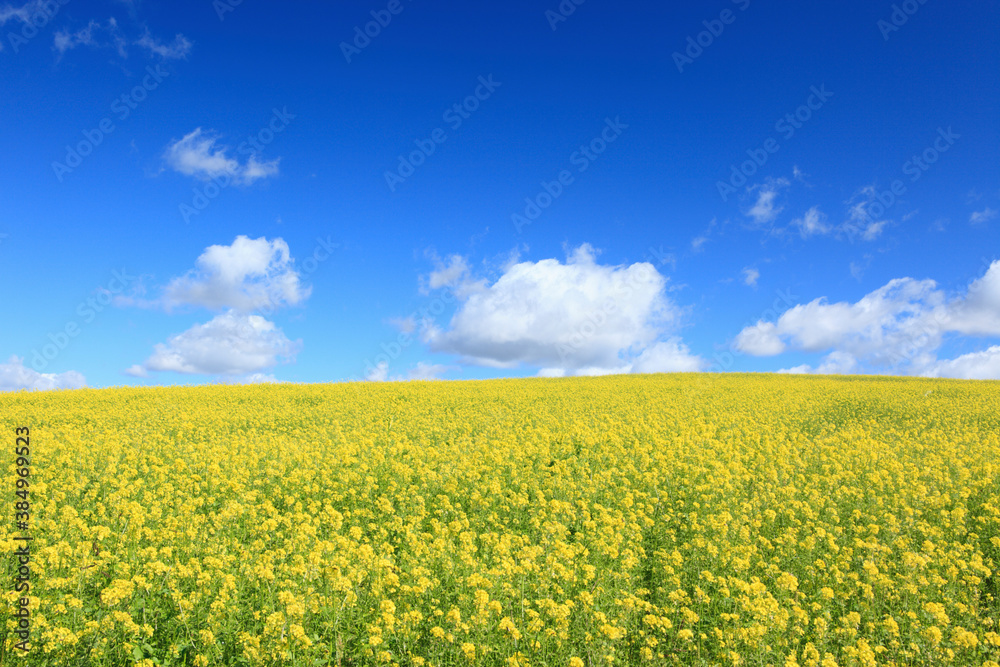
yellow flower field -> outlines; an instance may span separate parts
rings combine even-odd
[[[916,379],[682,374],[585,378],[372,384],[216,386],[0,394],[5,500],[0,535],[8,554],[17,550],[15,427],[30,427],[31,647],[26,655],[16,647],[16,559],[6,559],[0,665],[123,665],[550,665],[968,665],[999,667],[1000,657],[1000,383]]]

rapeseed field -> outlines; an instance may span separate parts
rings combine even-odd
[[[30,651],[17,650],[17,559],[5,559],[0,664],[25,666],[284,665],[466,665],[590,667],[600,665],[965,665],[1000,667],[1000,383],[919,379],[682,374],[490,381],[178,387],[0,394],[5,498],[0,538],[10,555],[31,535]],[[26,533],[15,525],[15,431],[30,428],[30,527]]]

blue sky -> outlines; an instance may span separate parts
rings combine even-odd
[[[19,0],[0,6],[0,138],[0,286],[6,325],[0,331],[0,389],[265,381],[308,382],[688,371],[776,371],[1000,378],[1000,84],[1000,7],[982,3],[907,2],[767,3],[756,0],[666,3],[539,2],[438,4],[407,1],[270,4],[232,1]]]

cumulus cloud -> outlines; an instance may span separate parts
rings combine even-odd
[[[696,372],[704,369],[706,365],[705,361],[698,356],[692,355],[688,347],[679,338],[675,337],[665,341],[658,342],[643,350],[629,370],[634,373]]]
[[[231,309],[246,311],[298,304],[308,298],[310,290],[301,285],[298,272],[294,268],[287,243],[281,237],[270,241],[263,237],[254,240],[240,234],[231,245],[215,245],[208,247],[196,261],[196,269],[183,276],[173,279],[166,287],[162,302],[168,310],[183,305],[201,306],[211,309]]]
[[[280,158],[265,162],[259,161],[255,153],[251,154],[246,162],[241,164],[237,158],[229,155],[231,147],[217,144],[219,138],[210,132],[205,134],[199,127],[181,139],[171,142],[164,151],[164,159],[171,168],[182,174],[204,180],[227,176],[238,184],[248,185],[258,180],[278,174]]]
[[[1000,346],[992,346],[984,351],[969,353],[950,360],[937,361],[921,374],[932,377],[944,377],[970,379],[1000,379]]]
[[[755,268],[747,268],[744,268],[742,272],[744,285],[745,284],[752,287],[756,287],[761,273]]]
[[[795,306],[781,315],[776,322],[761,321],[742,330],[735,339],[736,349],[755,356],[773,356],[789,350],[828,353],[819,367],[799,366],[785,370],[792,372],[843,373],[869,368],[922,375],[928,374],[955,377],[995,377],[992,352],[973,353],[953,360],[938,360],[936,354],[947,334],[1000,336],[1000,265],[999,261],[992,263],[983,276],[972,283],[965,294],[950,298],[931,280],[895,279],[854,303],[829,303],[823,298]],[[978,371],[974,371],[976,362],[981,362]]]
[[[970,216],[970,223],[975,224],[983,224],[993,219],[997,216],[997,211],[987,206],[984,210],[973,212]]]
[[[69,371],[57,374],[47,373],[40,373],[23,365],[23,359],[12,355],[6,363],[0,363],[0,391],[70,389],[86,387],[86,381],[83,375],[75,371]]]
[[[983,276],[972,282],[963,298],[955,300],[951,305],[948,316],[948,328],[965,335],[988,336],[1000,336],[1000,261],[996,261],[989,266]]]
[[[155,345],[153,354],[140,366],[133,366],[127,372],[131,375],[140,376],[151,371],[169,371],[186,374],[219,375],[248,375],[274,366],[280,361],[292,361],[301,348],[301,341],[293,342],[273,323],[262,317],[230,311],[217,316],[207,323],[194,325],[185,332],[170,337],[167,342]]]
[[[777,333],[777,327],[774,323],[761,321],[756,324],[743,329],[737,337],[735,342],[736,348],[742,352],[756,356],[775,356],[785,351],[786,347]]]
[[[446,329],[424,322],[420,338],[434,351],[455,354],[465,363],[497,368],[511,368],[523,364],[540,367],[544,373],[597,374],[608,372],[629,372],[641,362],[644,369],[687,370],[702,363],[668,333],[677,328],[680,312],[665,296],[666,279],[649,263],[637,263],[630,266],[598,265],[593,249],[586,244],[571,252],[565,264],[555,259],[510,264],[492,285],[487,281],[471,281],[464,263],[454,260],[436,272],[438,284],[447,284],[459,280],[469,288],[454,292],[459,305]]]

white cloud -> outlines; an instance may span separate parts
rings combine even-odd
[[[787,179],[777,179],[755,187],[758,191],[757,200],[747,213],[758,225],[773,222],[784,208],[776,204],[777,197],[781,188],[789,184]]]
[[[885,208],[878,199],[878,188],[874,185],[869,185],[858,190],[847,203],[848,207],[848,218],[838,230],[852,239],[857,235],[867,241],[872,241],[878,238],[888,223],[888,219],[873,219],[871,211],[881,210],[884,216]]]
[[[229,376],[218,379],[219,384],[241,385],[246,384],[278,384],[283,382],[278,380],[273,374],[253,373],[243,376]]]
[[[373,382],[383,382],[388,381],[389,377],[388,372],[388,362],[384,361],[380,361],[377,365],[371,368],[366,375],[365,380]]]
[[[738,335],[735,341],[736,348],[742,352],[755,356],[775,356],[785,351],[785,346],[778,334],[777,328],[774,323],[761,321],[754,325],[745,328]]]
[[[629,370],[634,373],[698,372],[704,369],[706,365],[705,361],[699,357],[691,354],[689,348],[681,342],[680,338],[672,338],[666,341],[659,342],[645,349],[634,362]]]
[[[191,43],[183,34],[177,34],[172,43],[165,43],[153,36],[147,28],[140,38],[133,40],[126,35],[115,18],[111,17],[104,24],[90,19],[87,25],[74,31],[67,29],[58,30],[54,36],[53,47],[61,57],[66,52],[81,46],[87,46],[95,48],[104,48],[113,47],[121,58],[129,58],[129,44],[139,46],[148,51],[151,56],[157,56],[164,60],[186,58],[192,47]],[[4,10],[0,10],[0,26],[3,22]],[[44,4],[38,1],[38,5]]]
[[[230,311],[217,316],[205,324],[196,324],[186,331],[170,337],[166,343],[156,344],[153,353],[140,368],[146,371],[169,371],[186,374],[229,375],[251,374],[275,366],[281,359],[291,362],[301,347],[301,341],[292,342],[271,322],[262,317]],[[130,370],[133,376],[139,372],[134,365]]]
[[[434,256],[436,268],[422,282],[426,284],[421,289],[422,294],[427,294],[432,290],[448,287],[458,298],[464,298],[474,292],[484,289],[486,285],[486,280],[475,280],[471,277],[471,273],[465,258],[459,255],[451,255],[446,263]]]
[[[779,370],[778,373],[799,374],[818,374],[822,375],[845,374],[849,373],[858,367],[858,361],[849,353],[841,351],[834,351],[826,356],[819,367],[814,369],[808,365],[802,365],[786,369]]]
[[[258,180],[278,174],[279,159],[260,163],[255,154],[251,155],[246,163],[241,165],[238,159],[229,156],[230,147],[216,144],[219,138],[210,133],[203,133],[200,126],[181,139],[170,143],[165,150],[164,158],[169,166],[179,173],[204,180],[225,176],[231,178],[235,183],[248,185]]]
[[[745,284],[752,287],[756,287],[761,273],[755,268],[747,268],[744,268],[742,272],[744,285]]]
[[[736,349],[755,356],[772,356],[791,349],[809,352],[829,352],[816,373],[841,373],[857,371],[868,367],[912,374],[938,374],[956,377],[991,376],[995,367],[991,353],[975,353],[947,361],[938,360],[936,354],[946,334],[1000,336],[1000,261],[992,263],[983,276],[972,283],[965,294],[949,299],[933,280],[895,279],[854,303],[828,303],[822,298],[793,307],[780,316],[776,322],[759,322],[742,330],[735,339]],[[800,366],[786,371],[813,372],[808,366]],[[977,361],[984,370],[974,371]]]
[[[486,281],[472,281],[461,269],[465,263],[453,261],[445,267],[451,280],[458,274],[465,284],[477,287],[455,292],[459,305],[446,330],[425,323],[420,336],[434,351],[457,354],[463,362],[497,368],[511,368],[521,364],[540,367],[551,376],[557,368],[571,374],[594,374],[602,372],[629,372],[644,352],[650,352],[643,364],[689,367],[696,360],[678,342],[666,341],[664,350],[649,351],[677,326],[680,312],[665,296],[666,279],[648,262],[626,266],[608,266],[596,264],[592,247],[585,244],[572,252],[565,264],[554,259],[510,264],[492,286]],[[438,271],[439,283],[446,272]]]
[[[23,389],[34,390],[72,389],[86,387],[86,381],[83,375],[75,371],[70,371],[56,374],[50,373],[40,373],[23,365],[23,359],[13,355],[6,363],[0,363],[0,391],[15,391]],[[4,10],[0,10],[1,17]]]
[[[867,357],[874,362],[889,363],[888,353],[919,341],[921,348],[935,348],[940,342],[941,330],[928,327],[932,312],[942,305],[943,297],[931,280],[920,281],[905,278],[894,280],[864,297],[855,304],[841,303],[829,304],[822,298],[789,309],[774,323],[760,322],[743,330],[737,338],[737,349],[757,356],[780,353],[786,346],[810,352],[819,352],[830,349],[844,349],[859,357]]]
[[[863,232],[862,235],[863,240],[868,241],[873,241],[879,237],[884,229],[888,221],[882,220],[884,221],[873,222],[866,227]]]
[[[433,380],[437,379],[448,370],[447,366],[440,364],[434,364],[426,362],[418,362],[415,366],[408,371],[407,376],[409,380]]]
[[[32,0],[19,7],[12,6],[8,4],[0,7],[0,27],[2,27],[8,22],[14,19],[17,19],[24,23],[29,23],[32,15],[42,10],[44,4],[44,0]],[[0,42],[0,48],[2,48],[2,42]]]
[[[113,47],[121,58],[128,58],[128,41],[120,29],[117,21],[112,17],[104,24],[92,20],[84,27],[74,32],[64,29],[56,32],[54,36],[53,47],[61,57],[67,51],[80,46],[87,46],[97,48],[104,48]]]
[[[287,243],[279,237],[269,242],[264,236],[254,240],[240,234],[231,245],[215,245],[208,247],[196,261],[197,269],[172,280],[165,289],[163,304],[168,310],[181,305],[192,305],[215,309],[229,308],[245,311],[297,304],[309,297],[310,290],[301,286],[298,273],[294,268]]]
[[[448,366],[425,362],[419,362],[407,372],[406,376],[390,375],[388,362],[381,361],[369,370],[365,377],[365,381],[376,382],[396,382],[408,380],[427,381],[440,379],[440,375],[449,370]]]
[[[963,298],[954,301],[951,305],[948,316],[949,320],[948,325],[949,329],[968,335],[991,336],[1000,335],[1000,261],[995,261],[987,269],[983,276],[972,282]]]
[[[701,251],[704,244],[708,242],[714,231],[718,223],[716,218],[713,218],[709,223],[702,234],[692,239],[691,244],[692,250],[697,253]]]
[[[176,34],[172,44],[164,44],[154,37],[147,30],[141,38],[136,40],[135,44],[148,50],[152,55],[156,55],[165,60],[170,59],[185,59],[190,52],[192,45],[190,41],[181,34]]]
[[[814,235],[821,235],[829,233],[832,228],[826,224],[826,215],[821,212],[816,205],[807,211],[802,217],[792,221],[792,225],[798,227],[800,234],[804,239]]]
[[[983,224],[997,217],[997,211],[991,208],[987,207],[983,210],[974,212],[970,215],[970,223],[975,224]]]
[[[992,346],[983,351],[966,354],[951,360],[946,360],[935,363],[921,374],[931,377],[944,377],[966,379],[1000,379],[1000,346]]]
[[[124,374],[133,377],[141,378],[145,378],[149,376],[147,369],[141,365],[135,364],[128,368],[123,371]]]

